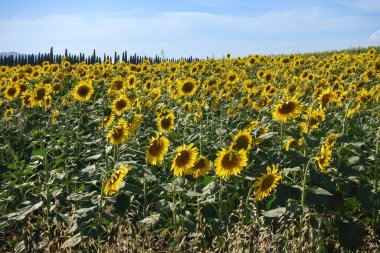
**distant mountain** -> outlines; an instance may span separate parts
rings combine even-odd
[[[9,56],[13,55],[14,57],[17,56],[23,55],[27,55],[28,54],[23,54],[16,52],[0,52],[0,56]]]

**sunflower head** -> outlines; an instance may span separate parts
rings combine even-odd
[[[272,113],[274,120],[282,122],[285,122],[298,117],[301,113],[302,109],[302,107],[297,99],[293,98],[292,98],[285,101],[282,101],[275,105],[273,113]]]
[[[118,98],[113,101],[112,106],[112,111],[117,115],[122,115],[124,112],[130,108],[130,102],[128,98],[123,94],[124,95],[120,95]]]
[[[9,87],[8,85],[4,91],[4,97],[8,100],[13,100],[17,98],[20,93],[20,89],[18,85],[9,85]]]
[[[203,156],[198,156],[200,157],[197,157],[196,161],[191,171],[193,177],[197,177],[206,175],[211,167],[211,163],[207,158]]]
[[[278,183],[278,182],[282,177],[281,172],[278,171],[278,167],[275,165],[271,166],[273,167],[267,166],[266,171],[266,173],[262,173],[260,177],[258,178],[257,179],[253,186],[256,190],[255,195],[255,199],[259,201],[263,199],[269,195],[269,193],[273,191],[276,187]]]
[[[91,81],[81,81],[74,87],[73,91],[73,95],[74,99],[81,102],[85,102],[89,100],[93,94],[94,93],[94,89],[92,84]]]
[[[231,148],[238,151],[241,149],[248,151],[251,147],[252,141],[253,140],[251,135],[249,131],[240,130],[233,138],[233,142],[231,143],[230,148]]]
[[[127,124],[125,120],[126,119],[119,119],[118,124],[113,126],[111,130],[108,132],[107,136],[110,142],[114,145],[119,145],[125,142],[128,138],[130,134],[129,131]]]
[[[124,178],[131,169],[131,167],[124,165],[123,165],[118,168],[115,168],[112,173],[110,177],[106,183],[104,187],[103,191],[106,196],[114,195],[121,187],[122,181],[123,183]]]
[[[174,158],[170,169],[174,171],[174,176],[181,176],[184,174],[190,174],[190,169],[194,166],[198,152],[198,149],[191,144],[187,145],[183,145],[177,148],[176,150],[176,154]]]
[[[174,113],[170,110],[167,111],[167,113],[161,114],[161,116],[157,119],[157,123],[158,129],[160,132],[168,132],[174,128],[174,122],[175,118]]]
[[[184,97],[190,97],[194,95],[199,85],[197,81],[191,78],[187,78],[179,83],[179,88],[178,92],[179,96]]]
[[[156,136],[152,138],[147,148],[146,153],[147,162],[151,164],[155,165],[163,161],[164,157],[168,151],[169,145],[170,144],[169,139],[164,136],[159,137],[158,133]]]
[[[216,171],[216,175],[222,178],[228,179],[231,176],[235,176],[239,174],[243,168],[243,167],[247,166],[248,156],[247,158],[247,153],[243,148],[238,151],[231,149],[226,149],[222,148],[222,150],[217,153],[217,157],[215,161]]]

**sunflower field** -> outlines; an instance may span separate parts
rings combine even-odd
[[[380,212],[380,62],[379,47],[359,50],[272,56],[256,55],[240,58],[209,59],[205,60],[134,64],[118,63],[72,64],[64,59],[60,64],[45,62],[41,65],[0,66],[0,252],[7,252],[234,252],[380,252]]]

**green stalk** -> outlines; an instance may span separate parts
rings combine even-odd
[[[377,134],[376,149],[375,159],[376,159],[374,171],[374,192],[376,196],[378,192],[379,177],[378,179],[378,176],[379,172],[378,171],[380,164],[379,165],[380,146],[380,126]],[[375,237],[377,233],[376,228],[377,230],[377,223],[379,212],[379,210],[374,210],[373,227],[373,233]]]
[[[172,201],[173,205],[172,207],[173,221],[174,235],[176,231],[176,190],[175,183],[175,179],[173,176],[172,187]]]
[[[222,212],[223,208],[222,203],[223,205],[222,201],[222,197],[223,183],[221,176],[219,179],[219,191],[218,206],[219,210],[218,212],[219,220],[222,221],[222,216],[223,218]]]

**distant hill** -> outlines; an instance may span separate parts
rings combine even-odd
[[[13,55],[14,57],[17,56],[22,55],[26,55],[28,54],[23,54],[16,52],[0,52],[0,56],[9,56]]]

